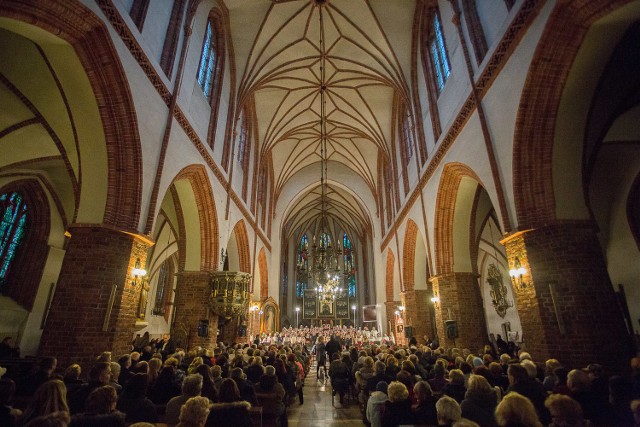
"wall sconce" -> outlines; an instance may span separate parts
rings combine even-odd
[[[146,276],[147,272],[146,270],[141,268],[141,262],[139,258],[136,261],[135,265],[131,272],[134,277],[134,282],[138,283],[136,282],[138,278]]]
[[[438,295],[437,294],[433,294],[435,295],[431,298],[431,302],[433,303],[434,307],[436,310],[439,309],[440,305],[440,299]]]
[[[514,264],[514,268],[508,271],[511,278],[513,286],[518,290],[526,288],[527,286],[523,279],[523,275],[527,274],[527,269],[521,266],[519,258],[515,256]]]

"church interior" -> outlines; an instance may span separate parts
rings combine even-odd
[[[246,342],[291,327],[331,324],[373,329],[398,342],[438,339],[446,347],[480,348],[499,335],[520,344],[538,360],[554,357],[576,367],[591,362],[622,366],[635,351],[640,327],[640,43],[640,0],[184,0],[2,0],[0,10],[0,334],[11,337],[23,356],[57,355],[61,363],[93,360],[102,350],[126,354],[136,333],[159,337],[169,332],[182,347],[215,346],[216,342]]]

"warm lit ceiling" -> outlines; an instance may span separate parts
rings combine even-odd
[[[237,96],[240,102],[254,95],[261,156],[272,156],[276,197],[299,173],[316,173],[320,183],[320,92],[321,80],[320,14],[322,18],[325,49],[326,77],[327,155],[329,162],[327,213],[344,228],[361,235],[370,229],[378,207],[363,208],[362,203],[354,197],[355,187],[348,182],[341,183],[346,189],[333,184],[331,173],[333,161],[342,164],[355,172],[361,188],[368,188],[374,200],[378,191],[378,155],[390,156],[394,97],[408,99],[412,35],[415,4],[413,0],[390,1],[386,0],[326,0],[321,7],[316,0],[265,1],[261,0],[226,0],[230,16],[237,81]],[[313,200],[319,198],[320,190],[317,185],[306,187],[289,208],[284,228],[293,232],[300,226],[306,227],[319,219],[321,210]]]

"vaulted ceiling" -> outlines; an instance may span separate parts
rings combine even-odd
[[[318,221],[322,212],[320,200],[321,152],[321,86],[326,86],[325,106],[327,143],[328,181],[326,214],[345,229],[362,235],[370,229],[378,207],[365,206],[354,195],[360,188],[368,189],[374,201],[378,192],[378,155],[391,159],[395,113],[398,100],[408,100],[412,37],[415,3],[411,0],[396,2],[390,8],[387,0],[284,0],[268,2],[257,0],[226,0],[230,18],[237,80],[237,99],[240,106],[252,99],[255,104],[260,160],[271,155],[274,171],[274,186],[276,198],[298,174],[317,173],[317,185],[306,186],[289,207],[284,229],[293,231]],[[330,171],[345,166],[354,172],[354,182],[341,182],[339,186]]]

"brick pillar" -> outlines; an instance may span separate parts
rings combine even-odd
[[[615,371],[620,371],[622,366],[626,366],[631,349],[630,342],[606,267],[606,263],[594,227],[585,222],[567,222],[517,233],[501,241],[506,248],[510,269],[514,268],[516,256],[527,272],[522,279],[524,286],[515,286],[517,310],[520,316],[526,348],[538,362],[551,357],[559,359],[565,366],[583,367],[590,363],[598,363],[609,366]]]
[[[434,294],[439,296],[440,302],[436,310],[436,323],[440,346],[449,347],[467,348],[474,352],[482,348],[484,344],[488,343],[488,336],[486,330],[486,321],[476,273],[450,273],[431,277],[430,280],[433,286]],[[458,337],[455,341],[447,338],[445,327],[445,320],[456,320],[458,329]]]
[[[181,331],[186,331],[187,345],[188,349],[198,346],[209,348],[214,348],[217,339],[218,321],[218,317],[210,311],[209,298],[211,290],[209,272],[203,271],[184,271],[177,274],[176,290],[174,303],[175,309],[174,325],[172,329],[172,335]],[[198,325],[200,320],[209,320],[209,337],[198,337]]]
[[[402,305],[401,301],[385,301],[386,318],[387,324],[383,325],[383,329],[388,329],[389,337],[393,332],[395,335],[395,312],[398,306]]]
[[[424,343],[424,335],[428,336],[432,334],[433,328],[432,318],[429,305],[430,297],[430,292],[427,290],[413,290],[401,292],[401,301],[403,306],[405,306],[405,318],[406,326],[413,326],[413,336],[417,339],[419,343]]]
[[[102,351],[111,351],[115,357],[128,352],[135,332],[136,312],[140,295],[141,280],[135,281],[131,274],[137,259],[141,259],[139,264],[144,267],[149,243],[130,234],[103,227],[85,227],[77,226],[69,229],[71,236],[62,265],[60,275],[42,336],[39,353],[43,356],[57,356],[60,366],[67,366],[72,363],[78,363],[87,370]]]

